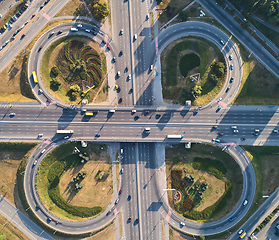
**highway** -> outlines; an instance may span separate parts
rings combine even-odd
[[[251,205],[255,190],[255,176],[252,166],[245,153],[236,144],[263,145],[278,145],[277,134],[271,131],[278,128],[278,120],[277,108],[262,107],[228,106],[238,92],[241,83],[242,71],[242,64],[240,56],[235,45],[228,36],[218,29],[208,24],[195,22],[179,23],[167,28],[159,34],[157,39],[152,41],[151,36],[150,23],[146,16],[150,7],[149,2],[113,1],[112,23],[113,41],[108,43],[112,47],[111,54],[116,57],[116,62],[113,66],[115,74],[120,70],[120,77],[115,77],[115,84],[119,85],[121,90],[118,94],[118,99],[122,98],[124,103],[119,106],[86,106],[87,111],[99,110],[93,117],[86,117],[78,106],[73,109],[51,97],[44,88],[44,94],[38,95],[38,86],[29,80],[36,96],[43,104],[39,107],[9,108],[0,106],[0,128],[2,141],[40,141],[45,140],[33,153],[27,166],[25,174],[25,185],[28,202],[35,213],[43,222],[55,230],[73,234],[89,232],[100,228],[113,219],[118,211],[123,211],[124,221],[131,217],[133,222],[125,224],[124,231],[126,239],[155,239],[162,234],[160,223],[161,215],[168,219],[171,224],[178,228],[180,223],[183,219],[169,208],[157,174],[158,162],[156,162],[156,142],[171,142],[166,136],[170,134],[183,134],[185,138],[173,142],[212,142],[212,139],[220,139],[219,147],[227,146],[227,151],[237,159],[243,174],[244,186],[242,195],[236,208],[224,218],[212,223],[201,224],[185,221],[185,226],[182,230],[195,235],[208,235],[221,232],[235,225],[246,213]],[[60,219],[50,214],[40,202],[35,191],[35,178],[37,169],[44,156],[56,146],[64,142],[64,134],[56,134],[56,129],[74,129],[74,134],[69,136],[71,140],[82,140],[104,142],[121,142],[120,146],[125,150],[122,161],[124,172],[121,178],[121,187],[123,191],[113,213],[106,216],[106,211],[96,218],[82,222],[71,222]],[[206,38],[218,46],[224,54],[227,65],[234,64],[234,70],[228,70],[227,82],[218,96],[205,106],[200,106],[198,114],[193,114],[194,108],[187,108],[174,106],[169,108],[152,106],[152,80],[155,72],[149,71],[150,65],[156,63],[163,49],[172,41],[183,36],[197,36]],[[46,49],[51,42],[69,33],[69,28],[77,23],[66,23],[51,29],[37,41],[30,55],[29,68],[29,76],[34,69],[39,72],[39,64],[43,51],[38,54],[37,47],[42,46]],[[19,45],[19,39],[15,40],[16,45],[21,47],[8,48],[0,59],[1,69],[22,49],[47,22],[45,17],[40,16],[33,25],[31,29],[26,30],[27,35]],[[258,56],[273,71],[277,71],[278,65],[261,47]],[[45,12],[53,16],[61,7],[54,4],[48,7]],[[49,32],[63,30],[63,34],[48,39]],[[152,132],[148,135],[144,133],[144,127],[150,127]],[[46,107],[46,100],[57,103]],[[107,109],[116,109],[115,114],[109,114]],[[132,105],[136,105],[137,113],[132,113]],[[221,15],[211,4],[207,6]],[[228,83],[231,77],[235,78],[234,83]],[[238,133],[233,131],[233,125],[237,126]],[[248,204],[243,207],[243,200],[248,200]],[[225,93],[227,86],[231,86],[230,91]],[[246,36],[242,31],[235,34],[243,34],[244,41]],[[99,35],[95,38],[100,42],[102,40]],[[233,59],[229,61],[228,55],[233,55]],[[259,129],[259,135],[254,134],[256,129]],[[232,222],[228,222],[231,217],[236,219]],[[155,45],[158,40],[158,54]],[[220,111],[216,111],[219,106],[223,107]],[[38,134],[43,134],[42,138],[38,138]],[[254,49],[259,48],[254,42]],[[41,154],[42,149],[46,149],[45,153]],[[119,36],[122,28],[124,34]],[[114,207],[112,202],[108,209]],[[131,81],[127,78],[131,73]],[[122,49],[123,55],[118,55]],[[9,114],[15,112],[15,117]],[[138,217],[139,223],[134,222]],[[39,161],[33,166],[35,160]],[[216,101],[221,97],[222,101]],[[129,194],[131,199],[127,200]],[[95,136],[100,133],[100,137]],[[224,46],[221,41],[225,42]]]

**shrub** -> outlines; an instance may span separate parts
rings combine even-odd
[[[61,85],[61,81],[55,78],[53,78],[50,83],[50,86],[53,91],[57,91],[60,87]]]
[[[177,156],[176,155],[173,159],[173,164],[179,164],[180,162],[180,158]]]
[[[179,18],[180,16],[181,21],[187,21],[188,17],[188,13],[185,11],[181,11],[179,14]]]
[[[51,71],[52,73],[55,77],[58,76],[59,72],[60,72],[57,66],[56,65],[52,67]]]
[[[86,72],[85,71],[81,71],[79,75],[82,80],[85,80],[86,78]]]

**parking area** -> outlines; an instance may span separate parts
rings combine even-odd
[[[276,226],[279,222],[279,212],[277,212],[270,222],[259,232],[256,236],[257,239],[266,240],[275,240],[279,239],[279,235],[278,237],[275,233],[276,231]]]

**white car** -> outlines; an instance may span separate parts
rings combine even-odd
[[[118,71],[117,74],[118,77],[120,77],[120,71]]]
[[[131,80],[131,74],[129,74],[128,77],[129,80]]]
[[[134,35],[134,40],[137,40],[137,34]]]
[[[77,26],[78,28],[82,28],[82,24],[78,24]]]
[[[123,29],[120,30],[120,35],[123,35]]]
[[[243,203],[244,206],[247,205],[248,201],[246,199]]]
[[[89,29],[85,29],[85,33],[86,32],[90,33],[90,30]]]

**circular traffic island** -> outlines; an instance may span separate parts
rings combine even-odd
[[[36,180],[38,194],[43,205],[53,214],[63,219],[80,221],[91,218],[103,212],[112,201],[112,180],[111,161],[107,154],[107,149],[106,145],[89,143],[86,148],[82,148],[79,143],[69,143],[60,145],[56,148],[44,158],[39,167]]]
[[[68,36],[60,39],[53,43],[45,52],[42,60],[41,71],[45,88],[57,99],[68,104],[81,104],[84,99],[89,103],[106,101],[108,93],[108,88],[106,76],[106,58],[98,43],[93,40],[86,37]]]
[[[164,101],[168,102],[177,103],[184,105],[186,100],[191,100],[192,105],[203,105],[212,100],[222,89],[226,79],[227,72],[225,60],[223,55],[219,48],[209,41],[205,39],[197,37],[183,37],[183,38],[176,40],[168,45],[161,54],[162,82],[162,89]]]
[[[175,189],[175,191],[168,191],[168,198],[171,207],[179,214],[190,220],[201,221],[215,221],[223,217],[233,210],[240,198],[242,191],[242,174],[240,168],[233,158],[228,154],[224,152],[218,147],[208,144],[192,144],[191,149],[185,149],[185,145],[175,145],[166,148],[167,187],[170,189]]]

